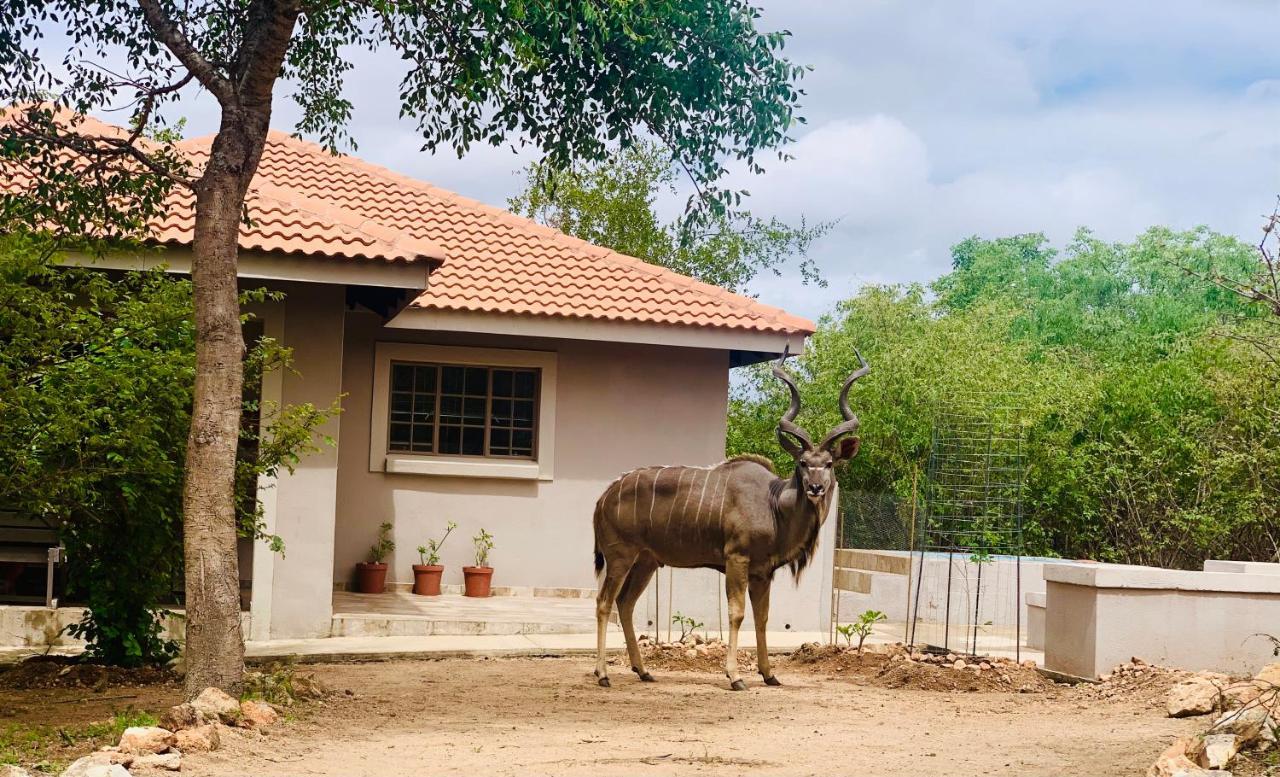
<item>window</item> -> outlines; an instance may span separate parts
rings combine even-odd
[[[450,346],[415,343],[381,342],[375,344],[372,393],[370,400],[369,471],[389,474],[541,480],[552,481],[555,446],[557,353],[546,351]]]
[[[391,366],[391,386],[388,451],[413,453],[534,459],[535,453],[539,373],[538,369],[460,365],[393,362]]]

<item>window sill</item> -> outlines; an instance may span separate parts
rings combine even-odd
[[[530,461],[506,462],[486,460],[477,461],[416,455],[386,455],[383,471],[392,474],[412,474],[441,476],[550,481],[552,479],[549,466]]]

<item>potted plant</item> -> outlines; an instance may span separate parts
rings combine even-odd
[[[414,577],[413,593],[432,596],[441,594],[441,578],[444,567],[439,564],[438,552],[446,539],[456,526],[455,522],[449,520],[444,535],[438,540],[428,539],[427,544],[417,547],[421,563],[412,566]]]
[[[376,543],[370,547],[368,561],[358,563],[356,567],[356,588],[359,593],[381,593],[385,590],[388,565],[383,561],[395,548],[395,544],[390,535],[393,527],[391,523],[385,522],[380,525]]]
[[[482,528],[478,534],[473,537],[473,541],[475,548],[475,566],[463,566],[464,578],[464,595],[472,597],[487,597],[491,595],[491,582],[493,570],[488,564],[488,553],[494,546],[492,536]]]

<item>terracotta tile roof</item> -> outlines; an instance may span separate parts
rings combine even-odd
[[[424,238],[419,238],[328,202],[313,200],[258,179],[245,200],[250,223],[240,225],[239,248],[280,253],[357,260],[440,263],[445,253],[441,247]],[[191,190],[175,186],[151,226],[153,238],[160,244],[189,245],[193,239],[195,197]],[[88,137],[126,138],[128,134],[124,129],[86,116],[76,116],[65,111],[58,113],[58,119],[71,125],[75,132]],[[12,193],[36,183],[28,170],[6,170],[0,187]],[[197,171],[203,165],[208,150],[181,144]],[[20,108],[0,112],[0,122],[8,121]],[[147,147],[146,140],[140,140],[138,145]],[[64,156],[72,158],[71,152],[64,152]]]
[[[301,199],[323,202],[417,239],[436,243],[444,249],[445,263],[431,274],[428,288],[411,304],[424,309],[573,318],[805,334],[815,330],[812,322],[750,299],[583,241],[515,215],[349,156],[334,156],[315,145],[272,130],[254,183]],[[203,154],[211,139],[198,137],[181,145],[194,155]]]
[[[246,204],[251,224],[240,227],[240,248],[271,252],[360,260],[444,263],[430,274],[429,287],[411,305],[421,309],[731,329],[784,334],[814,332],[814,323],[745,297],[583,241],[537,223],[349,156],[332,155],[315,145],[272,130]],[[176,189],[154,225],[154,238],[162,244],[189,245],[193,239],[194,195]],[[198,171],[207,159],[211,137],[185,140],[178,145]],[[118,135],[124,130],[84,116],[76,131],[86,134]],[[11,174],[6,182],[11,189],[25,182]]]

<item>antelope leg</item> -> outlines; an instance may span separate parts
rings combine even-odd
[[[608,619],[615,601],[635,560],[634,555],[623,558],[607,558],[605,575],[597,595],[597,660],[595,672],[599,685],[603,687],[611,687],[607,672],[605,650]]]
[[[725,668],[732,690],[745,690],[746,686],[739,674],[737,656],[739,630],[745,614],[745,604],[747,583],[748,559],[741,556],[730,556],[726,561],[725,573],[729,620],[729,642]]]
[[[656,562],[648,558],[641,558],[636,561],[628,575],[617,600],[618,611],[625,638],[632,669],[642,681],[653,682],[655,678],[645,670],[635,634],[633,617],[636,604],[658,567]]]
[[[769,657],[766,641],[766,630],[768,618],[771,579],[767,577],[762,578],[752,577],[749,581],[749,590],[753,611],[753,617],[755,629],[757,662],[759,671],[767,685],[775,686],[782,685],[773,674]]]

